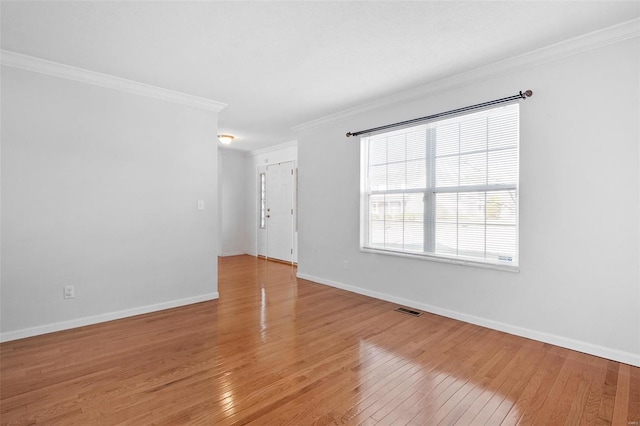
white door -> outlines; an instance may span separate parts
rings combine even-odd
[[[294,214],[293,209],[294,205],[293,192],[294,174],[293,176],[294,163],[290,161],[267,166],[267,190],[266,192],[267,210],[266,214],[267,218],[266,226],[267,230],[267,257],[289,262],[293,262],[293,246]]]

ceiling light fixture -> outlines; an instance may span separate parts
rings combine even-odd
[[[229,145],[235,138],[234,136],[226,134],[219,134],[217,136],[219,140],[222,144]]]

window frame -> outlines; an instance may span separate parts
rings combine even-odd
[[[364,252],[469,266],[515,272],[519,272],[520,264],[520,200],[520,110],[518,106],[516,119],[517,131],[516,160],[517,168],[517,178],[516,183],[506,184],[488,184],[442,187],[436,187],[434,183],[436,170],[435,165],[436,156],[434,138],[426,134],[433,131],[438,123],[445,122],[464,121],[465,117],[482,112],[510,106],[520,102],[514,101],[499,106],[495,106],[461,114],[453,118],[449,117],[420,124],[407,126],[399,130],[388,130],[361,136],[360,221],[360,251]],[[435,225],[436,207],[434,201],[437,193],[453,193],[460,194],[476,192],[487,194],[495,191],[515,191],[515,265],[508,261],[494,261],[477,259],[433,252],[435,247]],[[400,132],[425,126],[426,146],[425,151],[426,183],[424,188],[408,188],[377,190],[369,190],[369,145],[367,139],[372,136],[381,134],[392,135],[396,132]],[[421,252],[407,251],[403,249],[397,250],[371,246],[369,233],[372,220],[370,216],[369,205],[371,195],[408,194],[423,194],[424,207],[423,226],[424,237],[423,242],[423,248]],[[488,147],[480,152],[488,154],[501,149],[490,149]],[[484,227],[486,233],[487,223],[485,218]],[[464,154],[458,152],[458,157]],[[465,151],[464,156],[470,153]]]

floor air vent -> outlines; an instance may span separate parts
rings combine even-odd
[[[399,307],[394,310],[398,312],[399,312],[413,316],[417,317],[422,315],[424,313],[419,311],[418,311],[402,307]]]

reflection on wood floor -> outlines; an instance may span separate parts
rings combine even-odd
[[[1,424],[128,425],[158,424],[255,425],[283,424],[480,425],[541,424],[638,425],[640,421],[640,368],[614,362],[430,314],[414,317],[393,311],[393,304],[298,279],[294,267],[247,256],[220,259],[219,300],[1,344]]]

